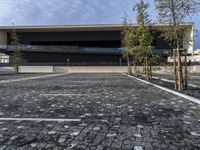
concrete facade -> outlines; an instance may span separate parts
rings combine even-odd
[[[121,38],[122,32],[125,27],[121,24],[109,24],[105,25],[82,25],[60,26],[0,26],[0,51],[10,55],[12,54],[16,47],[16,46],[11,45],[11,41],[10,34],[14,28],[16,32],[19,35],[21,44],[17,46],[23,52],[23,58],[22,65],[27,66],[39,66],[43,65],[48,66],[56,65],[60,66],[69,64],[77,66],[84,64],[87,66],[99,66],[103,64],[103,66],[108,66],[114,64],[120,65],[121,64],[126,65],[126,62],[122,55],[124,50],[122,47]],[[155,24],[152,28],[154,38],[152,45],[154,48],[153,53],[161,55],[167,55],[170,50],[169,44],[165,39],[160,37],[160,31],[169,28],[169,25],[165,24]],[[188,31],[183,41],[183,48],[188,50],[188,53],[193,54],[193,48],[194,44],[193,35],[193,23],[187,23],[180,26],[188,27]],[[133,24],[136,29],[138,26]]]
[[[7,41],[7,32],[1,31],[0,32],[0,45],[7,45],[8,44]]]
[[[187,50],[189,51],[187,52],[193,55],[194,53],[194,26],[190,26],[192,27],[188,28],[185,36],[183,40],[183,48]]]

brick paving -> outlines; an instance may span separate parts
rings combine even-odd
[[[70,74],[67,75],[24,81],[0,84],[0,149],[17,149],[21,150],[34,149],[86,149],[90,150],[116,149],[150,150],[161,149],[200,149],[200,105],[194,103],[138,81],[121,74]],[[2,118],[41,118],[39,121],[5,120]],[[80,121],[42,121],[42,118],[53,119],[80,119]]]
[[[10,80],[23,78],[34,77],[46,75],[49,75],[47,74],[19,74],[9,73],[11,74],[7,73],[8,74],[4,73],[3,75],[0,71],[0,81]]]

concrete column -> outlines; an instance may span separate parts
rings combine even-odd
[[[0,45],[7,45],[7,32],[1,31],[0,32]]]
[[[188,27],[188,31],[187,31],[185,36],[183,40],[183,48],[187,50],[189,51],[187,52],[193,55],[194,51],[193,53],[194,49],[194,26],[192,25],[189,29]]]

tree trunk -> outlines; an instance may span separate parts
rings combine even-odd
[[[14,70],[17,75],[19,72],[19,68],[16,64],[14,67]]]
[[[185,49],[185,66],[184,79],[184,89],[187,89],[188,87],[188,77],[187,64],[187,51]]]
[[[149,70],[148,59],[149,58],[145,57],[145,79],[148,80],[149,80]]]
[[[149,78],[149,73],[150,75],[149,70],[149,66],[148,57],[147,60],[147,80],[151,80]]]
[[[181,56],[180,49],[178,49],[178,91],[181,91],[183,88],[182,82],[183,84],[182,79],[183,79],[182,72],[182,67]]]
[[[144,78],[146,81],[146,70],[145,72],[146,69],[145,64],[143,65],[142,76],[144,73]]]
[[[132,73],[130,61],[129,56],[128,54],[127,59],[128,70],[128,74],[131,75]]]
[[[174,66],[174,75],[175,85],[175,89],[176,91],[178,87],[177,80],[177,70],[176,65],[177,67],[176,62],[176,52],[173,52]]]
[[[137,62],[133,61],[134,69],[134,76],[137,76],[137,68],[136,63]]]
[[[150,71],[150,78],[151,80],[153,75],[152,74],[152,66],[151,61],[149,65]]]

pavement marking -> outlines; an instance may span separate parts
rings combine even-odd
[[[43,118],[0,118],[0,121],[37,121],[52,122],[79,122],[82,120],[80,119],[57,119]]]
[[[151,85],[165,91],[176,95],[183,98],[198,104],[200,104],[200,99],[187,95],[176,91],[170,89],[156,84],[143,80],[130,75],[128,75],[124,73],[122,73],[122,74],[134,79],[135,79],[139,81],[140,81],[149,85]]]
[[[29,77],[16,79],[4,80],[0,81],[0,83],[7,83],[16,82],[29,80],[36,79],[41,79],[50,77],[54,77],[63,75],[67,75],[65,74],[50,74],[52,75],[48,75],[33,77]]]
[[[85,81],[87,80],[83,81],[85,80],[81,81],[72,81],[68,80],[70,81],[65,80],[68,82],[81,83],[105,83],[103,82],[107,83],[109,81],[105,80],[99,80],[95,81],[93,80]],[[119,83],[121,81],[112,81],[112,83]],[[84,79],[84,78],[83,77],[83,79]]]
[[[87,86],[89,85],[59,85],[59,87],[82,87]]]
[[[51,96],[88,96],[92,94],[64,94],[60,93],[58,94],[54,93],[56,94],[53,93],[51,94],[39,94],[42,96],[48,96],[46,97]]]
[[[114,79],[118,79],[118,77],[73,77],[74,76],[68,78],[69,80],[76,79],[83,79],[84,78],[84,80],[97,79],[104,79],[108,80],[109,79],[113,80]]]

